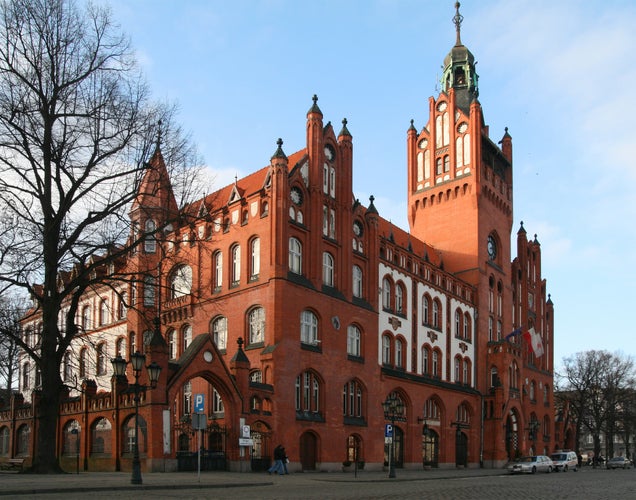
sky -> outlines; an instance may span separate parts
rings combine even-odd
[[[427,123],[429,97],[438,95],[442,61],[455,42],[454,0],[110,0],[113,18],[129,37],[155,98],[180,105],[177,120],[189,131],[213,177],[209,191],[214,191],[268,164],[280,136],[287,156],[305,147],[306,114],[316,93],[326,122],[331,120],[337,132],[344,117],[353,137],[354,195],[366,205],[371,194],[380,215],[406,230],[406,132],[412,118],[418,131]],[[499,142],[507,126],[513,141],[514,220],[511,238],[516,256],[516,233],[522,221],[530,239],[536,236],[542,248],[542,273],[555,308],[555,364],[558,370],[563,358],[590,349],[603,349],[631,356],[636,355],[636,336],[627,318],[636,298],[636,198],[632,189],[636,180],[636,146],[634,122],[636,113],[636,2],[629,0],[463,0],[461,38],[478,62],[480,100],[492,141]]]

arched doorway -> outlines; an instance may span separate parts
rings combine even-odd
[[[389,460],[392,455],[393,457],[393,463],[395,467],[403,467],[404,455],[403,445],[404,439],[404,434],[402,429],[396,425],[393,428],[393,437],[394,441],[392,450],[391,447],[392,445],[388,443],[385,445],[384,458],[385,465],[389,465]]]
[[[312,432],[305,432],[300,437],[300,444],[299,448],[300,452],[300,459],[302,470],[316,470],[317,454],[317,438]]]
[[[251,454],[251,470],[254,472],[267,470],[271,464],[273,453],[273,448],[271,444],[271,431],[265,423],[259,421],[252,424],[251,435],[253,443]]]
[[[510,410],[509,414],[506,420],[505,433],[506,452],[509,461],[516,459],[519,454],[518,440],[518,420],[516,412],[514,410]]]
[[[425,428],[423,431],[422,440],[422,459],[424,468],[431,467],[438,467],[439,459],[439,434],[435,431],[429,428]]]
[[[461,429],[457,429],[456,434],[456,466],[460,466],[467,467],[468,463],[468,436]]]

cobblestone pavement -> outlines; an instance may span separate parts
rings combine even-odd
[[[0,495],[17,498],[54,498],[77,499],[89,496],[101,499],[129,497],[133,498],[188,499],[225,499],[230,498],[253,499],[396,499],[487,499],[491,500],[506,499],[617,499],[624,500],[636,498],[636,473],[635,469],[613,471],[585,468],[578,472],[511,476],[502,470],[483,469],[416,471],[397,470],[397,478],[389,479],[386,473],[361,471],[356,478],[353,473],[302,473],[285,476],[270,476],[266,474],[217,472],[195,473],[163,473],[143,474],[144,485],[130,485],[130,475],[126,473],[87,473],[56,476],[35,476],[27,474],[0,474]]]

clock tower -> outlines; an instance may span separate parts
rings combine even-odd
[[[462,18],[457,1],[455,17],[456,41],[444,61],[440,95],[429,98],[427,122],[419,132],[412,121],[407,133],[408,193],[408,218],[411,234],[437,249],[445,269],[476,287],[478,312],[476,320],[478,353],[485,357],[488,342],[500,339],[512,330],[512,310],[510,238],[512,227],[512,142],[507,130],[498,144],[491,140],[478,97],[478,76],[475,70],[475,57],[461,41]],[[487,363],[480,363],[477,375],[478,388],[487,389]]]

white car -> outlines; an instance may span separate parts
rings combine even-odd
[[[553,453],[550,457],[553,462],[553,467],[555,471],[565,471],[572,470],[577,471],[578,465],[578,460],[575,452],[571,451],[562,451]]]
[[[537,455],[535,456],[529,456],[523,457],[507,466],[507,468],[510,473],[530,473],[543,472],[550,473],[553,469],[553,462],[548,456],[542,455]]]

